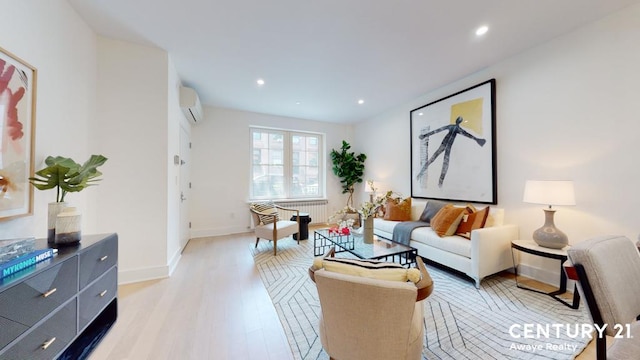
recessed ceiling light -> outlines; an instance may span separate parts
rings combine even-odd
[[[264,85],[265,83],[265,81],[264,80],[260,78],[261,79],[257,79],[256,83],[260,86]]]
[[[477,36],[481,36],[487,33],[489,28],[485,25],[478,27],[475,33]]]
[[[362,105],[363,103],[364,105],[364,100],[363,99],[359,99],[358,102],[358,104]]]
[[[417,115],[422,116],[423,116],[423,113],[421,112]]]
[[[298,101],[297,100],[296,105],[300,105],[301,103],[302,102]]]

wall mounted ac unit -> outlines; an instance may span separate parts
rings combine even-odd
[[[180,106],[187,119],[192,123],[196,124],[203,120],[203,112],[201,103],[197,94],[194,89],[187,87],[180,87]]]

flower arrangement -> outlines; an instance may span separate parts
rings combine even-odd
[[[330,234],[334,233],[340,235],[346,235],[350,234],[352,228],[356,220],[352,218],[344,218],[345,214],[354,213],[358,212],[352,207],[348,205],[342,209],[338,211],[328,218],[328,222],[331,224],[335,223],[337,226],[329,228],[329,232]]]
[[[373,203],[371,202],[365,202],[363,203],[358,211],[359,214],[365,219],[375,215],[383,204],[384,202],[384,198],[380,197],[379,197],[375,199]]]
[[[333,227],[328,230],[330,235],[334,235],[338,236],[339,235],[347,235],[351,234],[351,231],[349,227],[344,227],[340,228],[336,227]]]
[[[387,191],[384,195],[376,197],[372,202],[364,202],[361,206],[358,212],[364,219],[366,219],[377,214],[378,210],[383,206],[390,197],[391,199],[394,191]],[[371,182],[370,186],[371,186],[373,190],[373,181],[369,180]]]
[[[376,197],[373,201],[365,202],[362,204],[358,212],[364,219],[366,219],[377,214],[378,212],[385,204],[389,199],[399,200],[403,199],[402,194],[389,190],[383,195]]]
[[[337,224],[329,229],[329,234],[344,235],[349,235],[352,231],[352,229],[356,221],[354,218],[345,218],[346,213],[347,214],[359,213],[363,221],[377,214],[380,208],[390,199],[402,198],[402,195],[389,190],[385,194],[377,197],[372,201],[363,202],[359,209],[356,209],[348,205],[330,216],[328,220],[329,224]],[[368,182],[373,190],[373,180],[368,180]]]

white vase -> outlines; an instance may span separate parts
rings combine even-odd
[[[57,216],[55,230],[55,245],[70,245],[77,244],[81,239],[81,215],[75,207],[67,207]]]
[[[48,243],[55,243],[55,231],[57,215],[67,206],[67,202],[52,202],[48,204],[48,230],[47,237]]]
[[[373,242],[373,216],[370,216],[364,220],[364,224],[363,229],[364,227],[363,236],[363,242],[368,244],[372,244]]]

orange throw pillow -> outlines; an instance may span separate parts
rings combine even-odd
[[[478,211],[473,208],[467,207],[467,214],[463,215],[463,217],[456,231],[456,235],[458,235],[470,239],[471,231],[475,229],[484,228],[489,212],[489,205],[483,209]]]
[[[447,204],[431,219],[430,226],[440,237],[454,235],[459,225],[462,218],[466,212],[466,208],[455,207],[451,204]]]
[[[384,220],[401,221],[407,221],[411,220],[411,197],[402,200],[398,199],[389,198],[386,203],[385,207]]]

